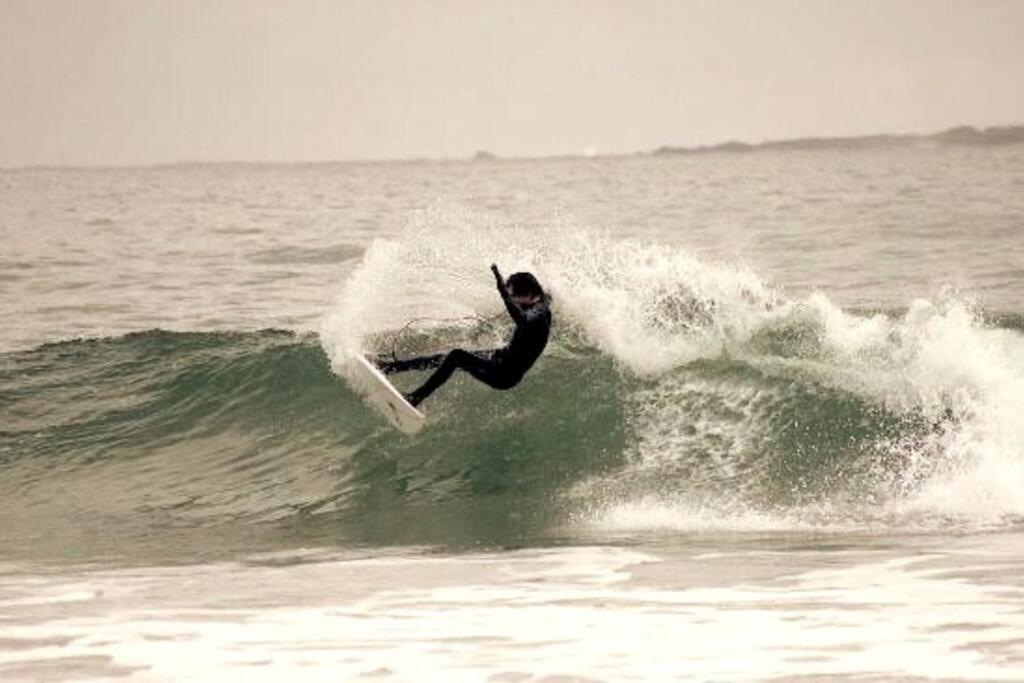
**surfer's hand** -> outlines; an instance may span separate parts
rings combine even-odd
[[[504,281],[502,277],[496,264],[491,264],[490,268],[492,273],[493,273],[498,284],[504,286]]]

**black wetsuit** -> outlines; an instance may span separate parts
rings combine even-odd
[[[509,314],[515,322],[516,328],[511,340],[507,346],[495,350],[470,352],[462,349],[455,349],[447,353],[402,360],[379,362],[379,367],[387,374],[413,370],[438,368],[424,384],[406,397],[416,406],[447,381],[456,368],[461,368],[480,381],[494,388],[504,390],[515,387],[541,354],[548,341],[551,322],[550,299],[545,295],[541,301],[526,309],[520,308],[511,298],[504,285],[499,283],[498,288]]]

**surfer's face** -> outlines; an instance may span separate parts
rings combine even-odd
[[[529,308],[535,305],[540,301],[540,297],[518,294],[514,292],[510,292],[510,296],[517,305],[522,308]]]

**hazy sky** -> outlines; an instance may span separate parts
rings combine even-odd
[[[987,125],[1024,122],[1024,0],[661,1],[657,0],[523,1],[439,0],[0,0],[0,166],[47,164],[116,164],[195,160],[311,160],[470,155],[479,148],[510,155],[637,151],[667,144],[693,144],[813,135],[934,130],[959,123]]]

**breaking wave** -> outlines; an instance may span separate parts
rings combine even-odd
[[[272,541],[316,538],[345,543],[514,543],[567,534],[605,535],[663,530],[994,527],[1019,524],[1024,512],[1024,323],[1019,313],[990,318],[954,293],[936,301],[913,301],[899,311],[845,311],[820,292],[802,299],[788,298],[745,267],[703,262],[679,247],[611,239],[556,221],[534,229],[490,224],[478,216],[435,210],[420,215],[401,240],[376,240],[344,285],[318,336],[285,331],[180,333],[157,330],[104,339],[73,340],[0,356],[0,510],[11,529],[3,543],[20,550],[58,541],[63,549],[85,533],[113,534],[107,549],[143,538],[156,545],[229,526],[275,530]],[[358,351],[412,353],[458,345],[498,344],[509,332],[486,267],[494,260],[506,271],[533,270],[553,294],[556,323],[550,349],[514,392],[495,392],[460,376],[425,403],[429,425],[412,438],[392,430],[350,390],[344,378],[346,360]],[[398,377],[409,385],[423,376]]]

